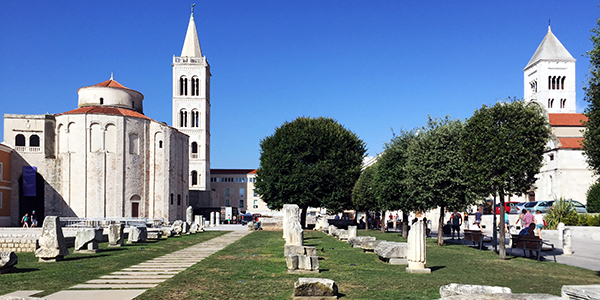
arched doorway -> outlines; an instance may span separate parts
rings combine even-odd
[[[45,216],[45,179],[38,173],[37,173],[33,167],[24,167],[23,173],[19,178],[19,223],[22,216],[26,213],[30,214],[34,211],[38,222],[38,226],[41,227]],[[24,188],[23,184],[25,175],[26,179],[25,182],[27,186]],[[30,182],[35,179],[34,183]]]

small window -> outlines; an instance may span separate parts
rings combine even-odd
[[[225,202],[225,206],[230,206],[230,199],[226,199]]]
[[[552,161],[554,160],[554,154],[549,154],[549,160]]]
[[[15,146],[25,146],[26,142],[25,136],[22,134],[17,134],[15,138]]]
[[[241,199],[239,201],[239,208],[244,208],[244,201],[245,200]]]
[[[99,98],[99,102],[101,106],[102,105],[104,104],[104,100],[101,96],[101,98]]]
[[[29,145],[31,147],[40,147],[40,140],[38,135],[33,134],[33,135],[30,136]]]
[[[172,192],[170,195],[170,204],[173,205],[174,204],[174,200],[173,197],[174,199],[173,195],[174,196]]]
[[[258,208],[258,200],[255,199],[253,202],[253,208],[256,209]]]
[[[159,148],[163,148],[163,141],[159,141]]]
[[[226,188],[225,191],[225,197],[230,197],[230,188]]]
[[[245,190],[244,188],[240,188],[239,191],[239,195],[240,197],[244,197]]]
[[[191,185],[194,186],[198,184],[197,172],[195,170],[191,172]]]
[[[181,205],[181,196],[179,193],[177,196],[177,205]]]

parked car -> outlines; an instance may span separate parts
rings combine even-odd
[[[512,207],[513,207],[520,203],[518,202],[510,201],[512,202],[505,202],[505,211],[509,213],[512,211]],[[500,214],[500,203],[499,203],[497,204],[496,205],[496,214]]]
[[[537,205],[538,201],[533,201],[529,202],[526,202],[523,206],[522,208],[528,210],[532,210],[530,211],[534,212],[533,209],[536,205]]]
[[[554,201],[537,201],[536,205],[531,209],[532,211],[532,213],[534,213],[538,210],[542,211],[540,212],[542,213],[546,213],[552,208]]]
[[[566,201],[568,201],[572,203],[577,213],[587,213],[587,209],[585,205],[584,205],[578,201],[570,199]],[[552,205],[554,204],[555,201],[550,201],[553,202]]]
[[[518,203],[514,206],[512,208],[510,212],[510,214],[518,214],[522,213],[522,210],[524,206],[527,202],[521,202],[519,203]]]
[[[246,225],[250,222],[254,221],[253,220],[253,215],[250,213],[245,213],[247,214],[240,215],[239,221],[240,219],[240,224],[245,226]]]

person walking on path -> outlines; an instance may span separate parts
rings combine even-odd
[[[519,222],[520,220],[521,224],[521,228],[523,229],[526,229],[524,217],[527,212],[527,210],[526,209],[522,209],[522,210],[517,221],[515,223],[516,226]]]
[[[457,237],[460,241],[460,227],[462,224],[462,216],[456,211],[455,210],[451,216],[452,226],[452,238],[450,239],[454,239],[454,233],[457,232]]]
[[[541,240],[542,238],[541,232],[544,225],[544,216],[542,215],[540,210],[537,210],[536,213],[535,218],[535,222],[538,235],[538,236]]]
[[[29,227],[29,215],[30,214],[26,213],[25,214],[22,218],[21,223],[23,223],[23,228],[27,227],[28,229]]]
[[[31,226],[32,228],[37,226],[38,225],[37,218],[36,213],[35,215],[35,210],[33,210],[31,216],[30,215],[31,222]]]
[[[531,215],[531,210],[527,210],[527,211],[523,217],[523,227],[525,228],[529,227],[529,224],[533,223],[535,220],[535,218],[532,213]]]
[[[480,224],[482,219],[482,217],[481,208],[478,208],[477,212],[475,214],[475,223]]]

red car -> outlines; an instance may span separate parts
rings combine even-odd
[[[512,207],[517,205],[517,204],[521,202],[505,202],[505,211],[510,214]],[[496,214],[500,214],[500,203],[499,203],[497,204],[496,205]]]

